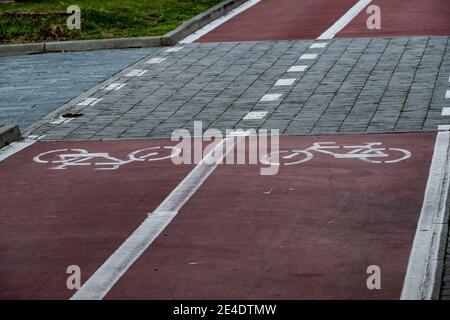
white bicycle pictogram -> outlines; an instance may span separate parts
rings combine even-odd
[[[316,142],[310,147],[303,149],[282,150],[270,153],[261,158],[261,163],[271,165],[294,165],[306,162],[312,159],[314,155],[313,152],[316,152],[332,156],[337,159],[357,159],[371,163],[383,163],[387,164],[399,162],[407,159],[411,157],[411,152],[405,149],[397,148],[393,148],[377,147],[383,144],[380,142],[369,142],[364,145],[346,145],[342,146],[336,145],[336,142]],[[350,151],[342,153],[336,151],[345,149]],[[275,155],[277,159],[273,159]]]
[[[108,153],[102,152],[96,153],[92,153],[84,149],[58,149],[45,152],[38,155],[33,158],[34,162],[46,164],[49,163],[57,165],[50,169],[63,170],[73,166],[87,166],[92,165],[96,166],[95,170],[116,170],[122,166],[132,162],[153,161],[168,159],[181,154],[181,149],[171,146],[157,146],[134,151],[129,154],[127,160],[125,160],[112,156]]]

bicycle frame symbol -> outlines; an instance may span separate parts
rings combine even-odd
[[[292,165],[304,163],[312,159],[314,155],[313,152],[330,155],[337,159],[357,159],[371,163],[386,163],[384,164],[396,163],[407,159],[411,157],[411,152],[407,150],[398,148],[392,148],[376,147],[383,144],[380,142],[369,142],[364,145],[348,145],[342,146],[336,145],[336,142],[316,142],[310,147],[303,149],[284,150],[271,153],[266,155],[261,159],[261,163],[271,165]],[[350,151],[343,153],[336,152],[334,151],[348,149]],[[273,159],[275,155],[278,156],[277,161]]]
[[[84,149],[60,149],[48,151],[40,154],[34,157],[33,160],[38,163],[51,163],[57,165],[49,169],[62,170],[72,166],[85,166],[94,165],[98,167],[94,170],[114,170],[118,169],[122,166],[137,161],[157,161],[171,158],[180,154],[181,152],[180,148],[169,146],[157,146],[134,151],[128,155],[128,160],[123,160],[113,156],[108,153],[91,153]],[[95,159],[103,159],[96,162]]]

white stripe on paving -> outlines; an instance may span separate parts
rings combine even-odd
[[[438,131],[450,131],[450,125],[439,125],[438,127]]]
[[[132,69],[134,70],[132,70],[126,74],[124,75],[127,77],[139,77],[146,73],[149,70]]]
[[[323,40],[328,40],[334,38],[334,36],[349,24],[364,8],[370,4],[372,0],[359,0],[352,8],[337,21],[327,30],[321,35],[316,39]]]
[[[450,116],[450,107],[444,107],[442,110],[442,116]]]
[[[265,94],[260,100],[260,101],[265,102],[271,101],[275,101],[281,98],[282,94]]]
[[[172,47],[164,51],[168,53],[174,52],[177,52],[183,49],[185,47],[179,46],[175,47]]]
[[[296,66],[292,66],[286,71],[289,72],[302,72],[306,70],[307,69],[307,65],[294,65]]]
[[[437,277],[438,265],[440,253],[442,249],[442,237],[446,236],[444,226],[446,222],[447,196],[449,188],[450,170],[450,132],[440,131],[437,135],[434,151],[421,212],[416,231],[401,295],[401,300],[428,300],[436,298],[435,286],[439,283]]]
[[[289,78],[291,79],[278,79],[276,83],[275,82],[275,86],[290,86],[294,84],[297,79],[293,78]]]
[[[0,162],[4,160],[18,152],[30,146],[36,142],[35,140],[29,140],[25,140],[16,142],[13,142],[7,146],[3,147],[5,148],[0,149]]]
[[[234,9],[225,15],[213,21],[207,25],[180,41],[179,43],[186,44],[191,43],[197,40],[203,36],[216,28],[232,18],[260,2],[262,0],[249,0],[240,6]]]
[[[446,99],[450,99],[450,90],[447,90],[445,96]]]
[[[156,58],[151,58],[146,61],[145,63],[148,64],[158,64],[166,60],[166,58],[160,57],[154,57]]]
[[[244,120],[255,120],[264,118],[267,114],[269,112],[265,111],[251,111],[253,112],[249,112],[243,119]]]
[[[327,44],[328,43],[321,42],[323,43],[315,43],[313,44],[308,48],[312,49],[325,48]]]
[[[71,300],[100,300],[107,294],[114,285],[160,234],[167,226],[177,214],[182,207],[199,188],[218,165],[215,152],[225,145],[225,150],[221,156],[223,160],[229,152],[234,148],[235,143],[234,139],[239,139],[234,137],[228,137],[216,145],[196,166],[156,209],[153,213],[149,214],[144,221],[130,236],[82,286],[72,297]]]
[[[298,59],[303,60],[311,60],[316,59],[318,55],[316,54],[304,54]]]

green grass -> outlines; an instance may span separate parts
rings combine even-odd
[[[98,39],[122,37],[153,36],[162,35],[174,29],[183,22],[217,4],[223,0],[82,0],[60,1],[43,0],[45,1],[18,1],[12,4],[0,4],[0,43],[24,43],[46,41],[80,40],[85,39]],[[81,9],[81,30],[69,30],[66,25],[67,15],[59,13],[66,10],[69,5],[78,5]],[[39,13],[31,15],[26,12]]]

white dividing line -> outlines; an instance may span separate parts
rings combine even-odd
[[[446,247],[441,245],[444,235],[445,225],[448,221],[447,212],[447,196],[449,188],[450,170],[450,132],[441,131],[437,133],[435,147],[428,179],[422,208],[411,252],[401,295],[401,300],[429,300],[435,298],[435,287],[438,283],[437,274],[441,249]]]
[[[450,107],[444,107],[442,110],[442,116],[450,116]]]
[[[100,300],[108,293],[113,286],[159,235],[167,226],[177,214],[182,207],[199,188],[218,165],[217,150],[225,146],[225,150],[221,156],[223,160],[229,152],[234,148],[236,137],[228,137],[216,145],[195,167],[181,182],[157,208],[154,212],[150,214],[143,222],[130,236],[83,285],[72,297],[71,300]]]
[[[333,39],[335,35],[339,32],[353,20],[364,8],[370,4],[372,0],[359,0],[352,8],[337,21],[327,30],[321,35],[316,39],[321,40],[326,40]]]
[[[54,125],[65,124],[70,122],[74,119],[72,118],[65,118],[61,116],[61,117],[54,119],[51,121],[50,120],[50,124],[56,124]]]
[[[139,77],[146,73],[149,70],[147,70],[134,69],[129,72],[130,73],[125,74],[126,77]]]
[[[46,134],[42,135],[30,135],[26,136],[26,139],[38,141],[38,140],[42,140],[46,135]]]
[[[309,66],[305,65],[294,65],[296,66],[292,66],[286,71],[289,72],[304,72],[307,68]]]
[[[185,47],[179,46],[175,47],[172,47],[164,51],[168,53],[174,52],[177,52],[183,49]]]
[[[438,127],[438,131],[450,131],[450,125],[439,125]]]
[[[313,49],[324,48],[327,46],[327,43],[323,42],[319,43],[315,43],[310,46],[309,49]]]
[[[166,60],[166,58],[160,57],[154,57],[156,58],[151,58],[146,61],[145,63],[148,64],[158,64]]]
[[[240,13],[246,10],[260,2],[262,0],[249,0],[240,6],[227,13],[227,14],[217,19],[195,32],[183,39],[178,43],[186,44],[191,43],[197,40],[204,35],[208,33]]]
[[[266,102],[279,100],[281,98],[282,94],[266,94],[259,100],[262,102]]]
[[[119,90],[125,86],[127,84],[123,83],[111,83],[111,84],[107,86],[102,90],[109,91],[115,91]]]
[[[450,99],[450,90],[447,90],[445,96],[446,99]]]
[[[293,78],[289,78],[291,79],[278,79],[276,83],[275,82],[275,86],[290,86],[294,84],[297,79]]]
[[[32,145],[36,142],[35,140],[31,140],[25,139],[25,140],[14,142],[5,147],[1,149],[0,150],[0,162],[3,161],[18,152]]]
[[[244,120],[253,120],[262,119],[266,116],[268,112],[264,111],[251,111],[253,112],[249,112],[243,119]]]
[[[95,105],[102,100],[104,99],[102,98],[88,98],[77,104],[79,106],[93,106]]]
[[[316,59],[318,55],[316,54],[304,54],[298,59],[303,60],[311,60]]]

